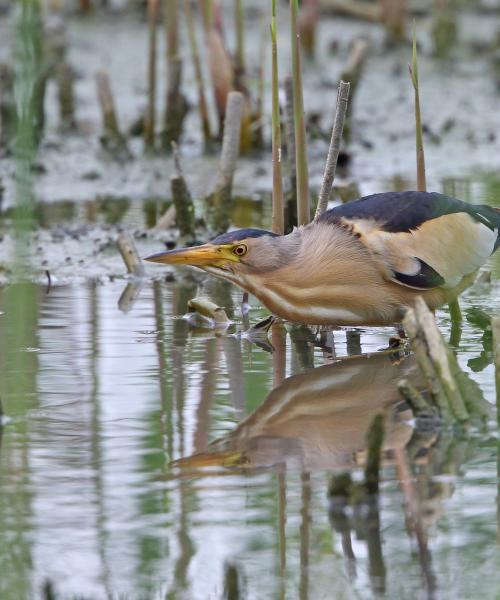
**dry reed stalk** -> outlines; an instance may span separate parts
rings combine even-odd
[[[296,149],[297,195],[297,222],[298,226],[308,224],[310,220],[310,203],[308,173],[306,132],[304,114],[303,91],[301,71],[301,61],[300,38],[297,25],[298,11],[298,0],[290,0],[291,34],[292,69],[293,92],[294,102],[294,122]]]
[[[369,3],[362,0],[320,0],[320,4],[322,8],[333,11],[340,14],[373,22],[380,22],[382,17],[380,6],[374,3]]]
[[[346,120],[343,133],[345,141],[349,141],[352,127],[351,122],[354,103],[356,93],[368,52],[369,44],[365,38],[356,38],[351,45],[346,65],[340,77],[341,80],[350,83],[350,91],[349,89],[350,101],[349,110],[347,111]]]
[[[273,174],[272,211],[272,231],[282,235],[284,232],[284,204],[281,163],[282,156],[281,139],[281,128],[279,102],[278,52],[277,47],[276,18],[276,0],[273,0],[272,7],[271,35],[272,45],[272,152]]]
[[[318,219],[327,208],[335,176],[338,157],[339,155],[345,119],[348,105],[350,84],[341,80],[338,88],[337,101],[331,138],[321,189],[319,194],[318,203],[314,220]]]
[[[100,70],[95,74],[99,102],[101,108],[103,124],[103,134],[101,137],[101,144],[110,151],[119,155],[123,154],[128,157],[130,156],[127,147],[126,140],[120,132],[108,73],[104,70]]]
[[[170,182],[173,201],[176,213],[176,224],[179,230],[181,236],[187,236],[194,240],[195,234],[195,215],[194,206],[190,192],[182,170],[178,148],[176,144],[172,141],[172,149],[174,157],[174,162],[176,171],[176,175],[171,177]]]
[[[214,92],[214,97],[219,123],[219,134],[222,135],[224,125],[225,113],[228,95],[234,86],[234,76],[232,63],[223,42],[222,36],[214,21],[207,34],[207,42],[209,62],[209,66]]]
[[[199,108],[202,128],[205,144],[209,144],[212,135],[211,130],[209,115],[205,94],[205,89],[198,46],[192,13],[190,5],[190,0],[183,0],[184,9],[193,64],[194,68],[197,87]]]
[[[177,55],[169,60],[168,68],[167,91],[167,108],[165,115],[164,131],[162,133],[163,146],[166,151],[170,150],[172,142],[178,142],[182,133],[184,119],[189,109],[188,102],[181,92],[182,74],[182,61]]]
[[[132,236],[128,232],[123,232],[118,235],[117,244],[118,248],[125,264],[128,273],[136,277],[143,277],[145,273],[143,264],[139,256]]]
[[[241,120],[243,108],[244,98],[240,92],[233,91],[228,94],[221,157],[220,168],[214,192],[207,199],[209,220],[211,228],[216,232],[226,231],[230,223],[230,211],[232,207],[232,188],[233,178],[239,153],[240,141]]]
[[[403,41],[406,36],[405,28],[407,12],[407,4],[406,0],[379,0],[380,12],[381,20],[384,24],[389,35],[396,41]]]
[[[158,0],[148,0],[147,13],[149,34],[148,55],[148,101],[144,125],[144,139],[145,145],[148,150],[153,150],[155,142],[156,103],[156,73],[157,51],[156,47],[158,11]]]
[[[308,56],[312,58],[315,54],[316,44],[316,29],[319,21],[320,9],[320,0],[302,0],[300,13],[298,20],[298,26],[302,43],[302,47]]]
[[[61,62],[56,68],[56,78],[58,90],[59,112],[61,125],[63,129],[68,130],[76,129],[74,87],[75,75],[73,69],[65,62]]]
[[[458,374],[460,370],[455,356],[445,342],[438,328],[433,315],[422,298],[418,296],[415,302],[414,314],[417,324],[417,337],[423,337],[426,345],[426,350],[450,408],[458,421],[465,421],[469,419],[469,413],[466,408]],[[408,321],[406,316],[404,322],[406,327]]]
[[[182,134],[183,122],[189,108],[188,103],[181,90],[182,78],[182,63],[179,53],[178,26],[178,17],[177,0],[164,0],[166,25],[165,29],[166,33],[166,57],[167,73],[166,106],[164,121],[164,130],[162,133],[162,138],[163,148],[168,152],[170,151],[172,142],[177,142]]]

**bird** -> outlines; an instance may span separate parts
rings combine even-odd
[[[214,276],[232,282],[255,296],[275,315],[289,321],[311,325],[346,326],[379,326],[400,324],[408,308],[412,307],[417,296],[421,295],[431,310],[453,301],[474,281],[477,271],[499,246],[500,208],[467,203],[437,192],[406,191],[373,194],[328,210],[309,224],[295,228],[284,236],[266,230],[249,228],[230,231],[219,235],[206,244],[163,252],[147,257],[148,261],[165,264],[195,266]]]

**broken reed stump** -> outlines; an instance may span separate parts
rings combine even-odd
[[[118,236],[117,242],[118,248],[125,264],[128,273],[136,277],[143,277],[145,274],[145,270],[142,262],[139,256],[132,236],[126,232],[121,232]]]
[[[216,325],[228,324],[230,321],[224,309],[207,298],[198,297],[189,300],[187,304],[189,312],[195,312],[205,317],[213,320]]]
[[[403,321],[404,328],[408,336],[420,367],[427,380],[431,394],[439,408],[443,418],[449,417],[450,413],[459,421],[463,422],[468,420],[470,415],[466,407],[464,396],[467,392],[465,385],[461,385],[460,369],[455,355],[447,345],[437,326],[433,315],[421,297],[417,297],[414,309],[409,309]]]
[[[230,224],[230,212],[232,208],[232,186],[240,145],[240,130],[244,99],[243,94],[234,91],[229,93],[227,100],[226,114],[221,155],[220,168],[214,192],[206,198],[207,210],[207,216],[210,228],[217,233],[226,231]]]
[[[75,107],[74,90],[75,75],[74,71],[69,64],[65,62],[61,62],[56,68],[55,74],[58,90],[59,112],[61,128],[64,130],[72,130],[76,129]]]
[[[341,80],[338,88],[337,101],[331,138],[321,187],[314,219],[318,219],[327,208],[335,176],[338,158],[340,150],[345,119],[348,106],[350,83]]]
[[[124,159],[131,157],[125,138],[120,132],[108,73],[104,70],[98,70],[95,76],[96,78],[97,91],[102,115],[103,133],[100,139],[102,146],[113,155],[117,158]]]

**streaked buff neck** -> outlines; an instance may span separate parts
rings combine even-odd
[[[294,257],[283,266],[268,272],[255,274],[245,282],[250,292],[254,294],[276,314],[293,321],[317,324],[358,325],[373,322],[389,322],[400,319],[400,298],[391,298],[386,289],[387,283],[383,276],[383,265],[351,234],[331,224],[316,224],[299,229],[282,239],[294,236],[299,245]]]

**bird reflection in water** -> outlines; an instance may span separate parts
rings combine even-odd
[[[402,358],[393,354],[379,353],[348,358],[330,365],[326,365],[286,379],[270,393],[259,408],[245,419],[227,436],[210,444],[206,451],[175,461],[174,466],[187,470],[209,467],[237,467],[247,469],[282,467],[288,470],[309,471],[324,469],[347,469],[362,463],[366,444],[365,437],[374,415],[384,413],[386,426],[384,449],[388,460],[388,450],[404,447],[412,437],[412,426],[408,423],[411,413],[401,401],[397,387],[398,380],[404,377],[419,385],[418,370],[413,357]]]

